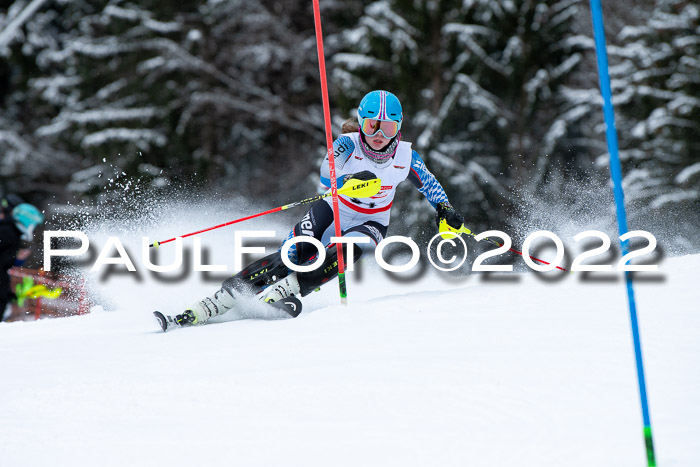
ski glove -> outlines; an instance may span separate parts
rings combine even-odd
[[[355,179],[364,181],[376,179],[376,175],[370,171],[366,170],[357,173],[345,175],[343,178],[343,183],[344,183],[351,179]]]
[[[447,202],[442,202],[437,204],[436,209],[436,224],[439,228],[441,219],[445,219],[449,226],[455,229],[460,229],[464,222],[464,218],[454,210],[454,208]]]

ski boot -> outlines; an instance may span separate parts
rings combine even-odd
[[[286,311],[292,318],[296,318],[301,312],[302,308],[302,304],[296,296],[300,296],[300,287],[295,273],[292,274],[275,283],[267,288],[259,295],[258,299],[276,308]]]
[[[197,323],[196,315],[195,317],[193,310],[189,309],[182,314],[176,315],[174,319],[177,325],[184,327],[193,325]]]
[[[154,314],[164,332],[176,327],[184,327],[201,324],[205,322],[211,318],[222,314],[234,307],[235,300],[230,293],[222,289],[220,289],[211,296],[205,298],[197,302],[184,312],[173,317],[157,311]]]
[[[300,295],[300,287],[295,273],[293,273],[288,276],[266,288],[260,296],[260,300],[271,304],[287,298]]]
[[[166,332],[176,327],[182,327],[194,325],[197,319],[192,311],[188,309],[181,314],[175,316],[165,315],[159,311],[155,311],[154,315],[158,321],[163,331]]]
[[[338,268],[337,251],[335,247],[331,247],[326,250],[326,258],[321,266],[312,271],[306,272],[295,272],[288,275],[273,283],[263,290],[259,298],[268,303],[273,303],[291,297],[303,297],[318,289],[323,285],[338,275]],[[355,261],[359,260],[362,255],[362,249],[356,245],[353,245]],[[347,255],[347,249],[345,251]]]
[[[235,306],[235,300],[232,294],[222,288],[217,291],[211,296],[206,297],[192,305],[185,313],[190,312],[194,319],[193,321],[188,324],[201,324],[213,317],[224,314]]]

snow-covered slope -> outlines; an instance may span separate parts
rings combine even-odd
[[[406,285],[391,280],[379,271],[365,271],[363,281],[350,280],[350,306],[339,306],[334,284],[305,299],[305,312],[295,320],[228,320],[162,334],[150,312],[159,302],[170,308],[192,300],[215,287],[115,279],[117,311],[99,311],[81,317],[0,324],[0,464],[5,467],[50,466],[233,466],[379,466],[640,466],[645,464],[640,407],[625,291],[622,281],[585,283],[572,274],[557,282],[548,282],[527,273],[486,279],[476,275],[449,281],[431,274]],[[697,285],[700,255],[665,259],[656,280],[636,283],[651,413],[659,466],[700,466],[700,296]]]

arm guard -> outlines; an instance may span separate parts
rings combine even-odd
[[[341,136],[333,142],[333,154],[335,162],[337,185],[339,189],[342,185],[343,181],[343,168],[346,163],[354,151],[355,147],[353,140],[347,136]],[[330,177],[330,172],[328,156],[327,154],[320,168],[320,173],[321,181],[326,187],[330,188],[331,184]]]
[[[448,198],[443,188],[432,173],[428,170],[423,160],[417,152],[413,151],[412,155],[411,168],[408,178],[411,182],[427,199],[435,209],[439,203],[445,202],[448,203]]]

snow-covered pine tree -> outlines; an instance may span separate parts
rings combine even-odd
[[[258,181],[285,176],[289,183],[307,176],[318,147],[323,141],[323,126],[317,88],[318,75],[310,5],[296,1],[293,12],[304,11],[304,21],[278,4],[245,1],[171,2],[155,0],[135,3],[122,0],[96,2],[67,2],[55,20],[62,30],[58,45],[41,51],[38,61],[41,71],[30,83],[31,90],[46,106],[54,106],[49,118],[35,131],[37,136],[71,153],[81,154],[83,160],[69,187],[80,193],[95,193],[104,189],[110,173],[154,177],[156,182],[196,179],[234,188],[237,193],[270,195],[270,185]],[[289,165],[280,162],[294,156],[296,163]]]
[[[335,90],[349,110],[367,89],[386,88],[395,92],[403,99],[406,122],[403,132],[407,140],[413,140],[432,170],[444,184],[455,205],[465,214],[470,225],[476,229],[494,225],[488,218],[500,218],[510,203],[512,190],[534,192],[544,183],[556,162],[564,170],[569,162],[585,156],[588,149],[580,138],[582,122],[592,110],[590,100],[576,99],[564,91],[582,58],[582,53],[592,47],[592,39],[576,34],[573,27],[575,17],[584,13],[579,2],[572,0],[554,0],[538,2],[515,2],[507,0],[438,1],[424,2],[386,0],[369,4],[355,27],[345,32],[341,42],[353,44],[333,56]],[[408,208],[403,218],[407,226],[416,226],[418,220],[428,221],[429,210]],[[413,195],[414,203],[420,203],[419,196]]]
[[[697,227],[700,216],[700,91],[700,7],[696,2],[684,0],[658,0],[648,20],[643,25],[623,27],[617,38],[618,47],[611,47],[611,70],[614,101],[616,107],[626,194],[626,200],[630,205],[631,221],[639,228],[653,229],[649,222],[656,223],[655,227],[672,224],[679,247],[699,242]],[[600,163],[607,166],[607,156],[600,156]]]
[[[62,190],[72,170],[80,161],[75,155],[57,149],[33,134],[37,126],[48,122],[47,117],[53,110],[53,105],[35,99],[30,83],[42,75],[36,58],[44,50],[58,47],[60,25],[55,22],[62,9],[61,2],[47,2],[38,0],[12,2],[6,9],[0,9],[0,191],[20,193],[25,199],[41,204],[47,195],[52,195]],[[50,93],[57,91],[55,86],[46,90]],[[48,8],[48,3],[55,3],[52,8]]]

